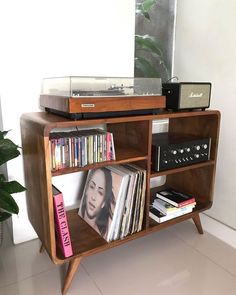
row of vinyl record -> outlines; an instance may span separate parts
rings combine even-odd
[[[186,194],[171,188],[167,188],[167,189],[158,192],[155,197],[151,206],[150,205],[149,215],[152,219],[159,223],[161,223],[188,213],[192,212],[196,204],[196,200],[195,199],[192,195]]]
[[[58,170],[71,167],[84,167],[84,166],[100,162],[115,160],[115,150],[114,145],[113,134],[105,131],[101,129],[88,129],[86,130],[79,130],[67,132],[56,132],[50,133],[49,140],[50,138],[50,144],[51,166],[52,171]]]
[[[78,212],[81,218],[82,218],[108,242],[118,239],[121,239],[130,234],[140,231],[142,227],[145,200],[146,180],[146,171],[143,169],[133,164],[128,164],[124,165],[108,166],[97,169],[90,170],[87,177],[79,211]]]
[[[123,238],[129,234],[139,232],[142,228],[145,202],[146,180],[146,171],[143,169],[133,164],[123,164],[125,165],[108,166],[97,169],[89,170],[86,179],[78,215],[91,227],[108,242]],[[154,199],[149,212],[149,216],[156,221],[160,223],[191,212],[196,204],[195,198],[193,196],[168,188],[157,193]],[[65,257],[73,255],[72,247],[66,213],[62,193],[53,185],[54,207],[55,219],[57,236],[59,244]]]
[[[108,242],[118,239],[121,239],[130,234],[140,231],[142,228],[145,200],[146,180],[146,171],[143,169],[133,164],[109,166],[91,170],[88,172],[78,213],[84,220],[90,226]],[[71,242],[69,226],[68,225],[62,192],[54,186],[52,188],[57,239],[60,247],[65,257],[73,256],[73,251]]]

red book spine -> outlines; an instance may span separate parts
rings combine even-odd
[[[180,208],[193,203],[195,202],[195,198],[194,197],[190,199],[182,202],[178,204],[179,209]]]
[[[61,192],[56,189],[54,186],[53,195],[55,216],[55,218],[57,230],[57,234],[59,239],[61,248],[65,257],[69,257],[69,256],[73,255],[69,229],[67,219],[66,212],[65,210],[63,196]],[[55,191],[55,189],[56,190],[56,194]]]

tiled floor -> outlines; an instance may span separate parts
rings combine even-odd
[[[67,294],[75,295],[116,295],[120,294],[135,295],[147,294],[184,295],[236,295],[236,250],[209,234],[199,235],[192,222],[187,221],[162,231],[128,243],[118,247],[84,259],[77,273]],[[0,248],[0,295],[55,295],[60,294],[61,282],[65,272],[65,266],[61,267],[55,265],[51,262],[46,253],[39,254],[39,240],[35,240],[14,246],[4,245]]]

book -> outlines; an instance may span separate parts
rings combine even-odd
[[[160,211],[152,206],[151,205],[149,212],[149,217],[156,221],[156,222],[161,223],[172,219],[186,214],[192,212],[193,209],[190,206],[187,210],[183,211],[174,212],[170,214],[166,215],[164,214]]]
[[[194,202],[182,207],[178,207],[174,206],[171,204],[157,197],[156,197],[153,202],[152,204],[153,206],[154,207],[160,211],[164,214],[166,215],[170,214],[174,212],[182,211],[188,209],[189,207],[194,208],[196,204],[196,202]]]
[[[169,188],[164,190],[163,190],[156,193],[156,197],[165,201],[171,204],[176,207],[182,207],[195,202],[195,198],[191,195],[180,192],[171,188]]]
[[[65,257],[68,257],[73,255],[72,247],[69,229],[68,225],[66,212],[65,209],[63,196],[61,191],[59,191],[53,184],[52,188],[53,196],[54,211],[56,227],[56,231],[59,242],[60,247]]]
[[[85,184],[78,215],[85,221],[99,234],[108,242],[116,237],[115,232],[117,226],[119,227],[121,222],[119,218],[121,218],[122,206],[124,206],[124,200],[126,196],[129,175],[124,174],[117,172],[117,169],[110,169],[110,167],[103,167],[95,169],[89,170]]]

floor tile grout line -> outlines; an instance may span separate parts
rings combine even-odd
[[[97,283],[94,279],[90,274],[89,272],[83,264],[81,262],[81,266],[86,273],[92,281],[98,290],[101,295],[103,295],[103,293],[101,289]]]
[[[236,275],[235,275],[226,268],[220,264],[216,262],[211,258],[196,248],[190,244],[185,240],[179,236],[174,232],[170,230],[169,232],[170,234],[175,236],[175,237],[183,242],[187,247],[192,249],[197,253],[206,258],[214,264],[222,269],[231,276],[235,279],[236,279]],[[46,273],[52,270],[55,266],[56,265],[54,265],[49,268],[33,275],[31,275],[20,280],[17,280],[8,284],[0,286],[0,290],[2,289],[21,282],[25,282],[23,281],[30,279],[28,278],[36,277],[44,273]],[[81,262],[81,266],[83,269],[85,271],[96,287],[101,295],[103,295],[103,293],[101,289],[97,283],[83,264]]]
[[[190,248],[194,249],[194,251],[200,254],[206,258],[217,266],[224,270],[225,271],[229,274],[234,278],[236,279],[236,275],[231,272],[223,266],[220,264],[216,262],[211,258],[205,254],[203,253],[199,250],[185,241],[185,240],[174,233],[173,233],[176,237],[177,238],[183,242]]]
[[[0,286],[0,290],[4,288],[8,287],[15,284],[19,284],[20,282],[24,282],[24,281],[34,277],[36,277],[42,274],[53,270],[54,269],[52,268],[56,266],[53,266],[49,268],[36,274],[30,275],[22,279],[18,280],[17,280],[14,282],[9,283],[5,285]]]

